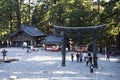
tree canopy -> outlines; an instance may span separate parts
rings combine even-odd
[[[107,40],[106,43],[109,42],[109,44],[115,44],[116,38],[116,34],[117,36],[120,31],[120,22],[119,24],[120,18],[120,0],[99,0],[95,1],[91,0],[0,0],[0,36],[1,40],[4,40],[5,35],[9,34],[17,30],[22,24],[26,24],[35,25],[42,31],[46,33],[53,33],[53,26],[54,24],[58,25],[71,27],[90,26],[105,24],[107,25],[106,29],[102,32]],[[107,41],[110,39],[112,41]]]

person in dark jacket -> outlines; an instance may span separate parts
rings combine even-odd
[[[92,57],[90,52],[88,52],[88,56],[86,61],[86,65],[87,67],[89,63],[92,64]]]
[[[106,56],[106,60],[109,60],[110,55],[110,51],[107,51]]]
[[[81,52],[79,58],[80,56],[80,62],[82,62],[82,57],[83,57]]]
[[[78,63],[79,61],[79,55],[78,51],[76,55],[77,61]]]
[[[72,52],[71,55],[71,60],[73,61],[74,56]]]

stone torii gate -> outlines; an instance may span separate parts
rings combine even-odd
[[[86,27],[68,27],[58,26],[54,25],[54,31],[57,32],[62,32],[62,36],[64,37],[62,49],[62,65],[60,66],[66,66],[66,35],[67,37],[66,33],[69,31],[81,32],[86,31],[90,31],[92,35],[92,42],[93,56],[93,63],[94,67],[98,68],[96,67],[98,67],[97,60],[97,52],[96,39],[97,39],[96,36],[96,32],[105,28],[106,25],[105,24],[103,25],[94,26]]]

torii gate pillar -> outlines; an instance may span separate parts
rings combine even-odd
[[[66,66],[66,34],[63,30],[62,37],[63,35],[63,39],[62,50],[62,62],[61,66]]]
[[[98,68],[97,59],[97,51],[96,40],[96,36],[93,30],[92,35],[92,42],[93,54],[93,64],[95,68]]]

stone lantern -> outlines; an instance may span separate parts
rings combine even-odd
[[[4,55],[2,55],[3,57],[3,61],[7,60],[6,59],[7,53],[6,55],[7,51],[4,49],[4,50],[0,52]]]

